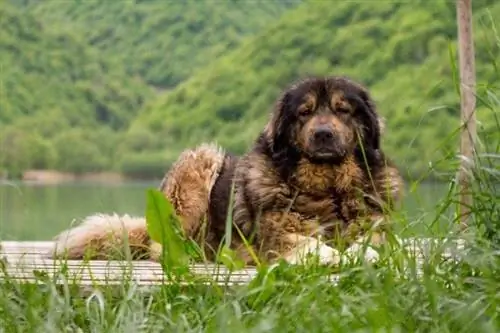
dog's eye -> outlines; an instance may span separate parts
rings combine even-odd
[[[343,94],[338,93],[334,93],[332,97],[331,102],[331,106],[334,111],[341,113],[351,113],[353,110],[352,106],[348,101],[348,97]]]
[[[303,97],[299,106],[297,110],[299,115],[302,116],[307,116],[313,113],[316,107],[316,98],[314,94],[310,93],[309,93],[304,96]]]
[[[303,106],[299,107],[298,112],[300,116],[306,116],[310,115],[313,111],[313,108],[311,106],[307,105],[301,105]]]
[[[339,112],[342,113],[350,113],[352,112],[352,108],[349,106],[341,105],[343,106],[339,106],[335,109]]]
[[[345,100],[341,100],[343,101],[338,101],[335,105],[335,110],[340,113],[347,113],[347,114],[355,112],[354,111],[354,107],[350,103]]]

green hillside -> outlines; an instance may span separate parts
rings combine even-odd
[[[205,66],[228,50],[237,46],[246,35],[255,33],[288,9],[297,4],[300,0],[269,1],[263,0],[241,1],[236,0],[222,1],[132,1],[128,0],[112,1],[84,0],[86,1],[28,1],[30,10],[35,15],[50,25],[51,29],[72,31],[100,50],[102,54],[116,64],[122,66],[129,75],[139,75],[150,84],[163,89],[171,88],[189,76],[198,67]]]
[[[54,167],[67,168],[71,165],[82,163],[77,168],[102,169],[111,163],[109,156],[104,154],[112,143],[111,139],[116,131],[124,131],[143,103],[153,92],[140,80],[115,69],[106,59],[99,56],[98,52],[76,37],[63,31],[46,30],[45,25],[28,13],[3,2],[0,8],[0,54],[2,69],[2,77],[0,91],[0,167],[14,172],[28,167],[47,168]],[[71,155],[64,155],[65,150],[80,155],[76,160],[71,160]]]
[[[123,169],[129,171],[139,170],[146,165],[150,167],[158,160],[159,165],[176,157],[180,150],[205,140],[216,140],[233,151],[240,153],[246,149],[266,120],[272,103],[281,90],[292,80],[308,74],[346,74],[364,83],[371,89],[383,116],[387,118],[388,132],[385,138],[387,150],[403,168],[413,175],[420,175],[427,171],[429,163],[438,161],[444,154],[455,153],[457,140],[446,141],[459,124],[458,119],[459,96],[454,82],[456,54],[456,34],[455,3],[443,0],[435,1],[392,2],[344,1],[333,5],[326,1],[309,1],[284,14],[279,21],[245,42],[241,47],[199,71],[172,91],[161,96],[146,106],[131,127],[121,147]],[[495,17],[500,17],[500,3],[490,0],[474,1],[476,64],[480,94],[485,97],[487,89],[499,96],[499,72],[500,46],[492,24]],[[493,113],[482,100],[478,100],[480,128],[485,134],[497,135]]]
[[[140,112],[144,102],[150,100],[156,94],[179,83],[198,67],[207,65],[221,54],[239,44],[244,36],[253,33],[298,2],[234,1],[223,2],[121,1],[5,1],[0,2],[0,56],[2,68],[2,79],[0,89],[0,176],[6,169],[11,176],[18,176],[23,170],[31,168],[53,168],[65,171],[95,171],[113,169],[118,159],[116,147],[120,142],[131,120]]]

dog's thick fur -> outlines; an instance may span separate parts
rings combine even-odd
[[[390,211],[401,196],[403,183],[396,167],[387,160],[380,146],[382,122],[374,102],[365,88],[345,77],[306,78],[289,87],[279,98],[268,123],[258,137],[252,149],[242,157],[231,156],[214,144],[204,144],[191,150],[184,151],[162,181],[160,189],[172,203],[181,220],[186,235],[202,243],[207,259],[212,260],[224,236],[232,185],[234,181],[232,218],[233,222],[232,247],[247,264],[256,263],[247,246],[243,245],[239,232],[250,242],[252,251],[257,254],[259,260],[269,262],[282,257],[290,262],[298,262],[300,256],[318,247],[324,262],[338,262],[337,248],[353,244],[367,234],[367,229],[375,227],[375,232],[370,240],[373,244],[384,240],[386,209]],[[93,259],[106,257],[112,247],[128,241],[128,246],[134,251],[154,260],[158,259],[161,247],[151,242],[147,234],[145,219],[114,215],[95,215],[87,218],[81,225],[65,231],[58,236],[53,254],[59,256],[65,253],[70,258],[82,258],[86,249],[93,248]]]

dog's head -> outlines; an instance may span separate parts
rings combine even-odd
[[[382,122],[377,113],[375,105],[367,90],[359,84],[344,77],[329,77],[325,78],[312,78],[300,81],[285,91],[280,98],[265,131],[273,155],[278,158],[305,157],[314,163],[341,163],[347,157],[357,153],[362,149],[368,154],[379,149]]]

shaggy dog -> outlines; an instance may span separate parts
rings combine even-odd
[[[201,246],[207,259],[212,261],[225,233],[227,213],[231,213],[233,225],[231,247],[247,264],[255,264],[254,252],[260,262],[272,262],[282,257],[290,263],[298,263],[309,253],[318,253],[322,263],[338,263],[340,248],[357,249],[365,240],[373,244],[379,244],[384,241],[387,214],[399,199],[403,183],[398,171],[386,158],[380,146],[382,121],[366,88],[345,77],[306,78],[287,88],[278,99],[269,121],[248,153],[241,157],[232,156],[214,144],[204,144],[196,148],[184,151],[163,179],[160,189],[173,205],[180,220],[186,236],[196,240]],[[157,261],[162,248],[148,237],[144,218],[113,215],[94,215],[87,218],[81,225],[63,232],[57,238],[53,255],[76,259],[83,257],[86,250],[92,248],[94,254],[89,258],[106,258],[113,248],[127,240],[127,246],[135,252]]]

